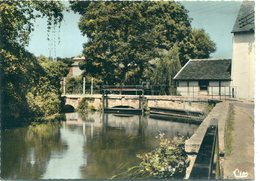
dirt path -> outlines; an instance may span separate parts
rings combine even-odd
[[[234,124],[233,128],[234,128],[232,135],[233,139],[232,144],[232,151],[230,155],[225,157],[224,166],[224,179],[254,179],[254,125],[253,116],[254,118],[253,111],[254,107],[253,104],[242,103],[236,104],[235,102],[234,107],[235,114],[234,119]]]

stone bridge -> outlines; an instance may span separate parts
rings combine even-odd
[[[176,96],[167,96],[165,95],[161,96],[149,95],[145,95],[144,98],[144,107],[147,111],[151,107],[158,107],[178,109],[182,109],[194,111],[204,111],[207,109],[209,100],[207,97],[194,98],[190,97]],[[66,101],[65,104],[72,106],[77,109],[79,105],[82,100],[85,99],[88,104],[88,108],[97,110],[101,110],[102,106],[102,95],[100,94],[88,95],[90,94],[78,95],[68,95],[63,95],[63,98],[64,96]],[[136,109],[140,106],[140,96],[132,95],[120,95],[110,94],[107,98],[107,108],[112,108],[116,106],[128,106],[132,107]]]

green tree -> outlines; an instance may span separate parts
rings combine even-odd
[[[57,61],[55,62],[50,60],[43,56],[41,56],[37,58],[38,61],[43,68],[45,72],[45,76],[50,80],[50,84],[53,85],[59,90],[60,86],[60,82],[62,79],[62,77],[64,77],[68,74],[69,70],[69,65],[61,61]]]
[[[60,81],[61,83],[61,78],[67,75],[68,71],[68,67],[65,63],[59,62],[54,62],[42,56],[37,59],[38,60],[43,71],[40,76],[40,78],[36,81],[37,86],[33,86],[28,89],[28,94],[27,92],[26,98],[29,108],[33,111],[34,115],[39,116],[48,116],[57,113],[61,111],[61,86]]]
[[[50,29],[52,25],[57,25],[63,19],[62,11],[64,8],[61,2],[57,1],[48,1],[50,2],[42,1],[31,0],[27,1],[0,1],[0,33],[1,31],[0,40],[0,48],[7,49],[11,48],[12,45],[17,44],[22,45],[20,46],[28,45],[30,33],[34,30],[34,25],[33,20],[40,17],[47,17],[48,23],[48,29]]]
[[[193,28],[192,31],[192,35],[193,43],[195,46],[193,53],[195,55],[193,55],[194,57],[192,58],[209,58],[211,53],[215,52],[216,50],[216,44],[211,40],[209,35],[206,33],[204,29],[199,29]]]
[[[87,36],[89,40],[84,46],[84,55],[88,58],[80,67],[85,70],[85,74],[89,74],[99,78],[105,83],[135,84],[140,82],[144,77],[145,69],[150,66],[148,62],[156,57],[161,58],[160,52],[164,50],[168,51],[176,44],[179,48],[179,58],[183,64],[189,59],[194,47],[191,42],[192,41],[190,20],[187,14],[187,10],[179,3],[173,2],[81,2],[77,1],[71,3],[71,8],[82,15],[79,26],[83,34]]]
[[[181,64],[178,47],[176,43],[169,51],[164,51],[164,53],[161,53],[161,58],[156,60],[154,67],[150,66],[150,70],[148,67],[147,76],[148,77],[150,77],[150,80],[152,84],[162,84],[166,86],[166,90],[165,90],[167,94],[176,94],[174,86],[172,84],[172,80],[173,78],[181,68]],[[194,46],[193,51],[191,55],[190,54],[191,58],[209,58],[211,53],[215,51],[216,47],[215,43],[211,40],[209,36],[203,29],[199,29],[193,28],[192,31],[192,41],[191,41]]]
[[[66,92],[70,94],[81,94],[83,91],[83,80],[82,76],[78,76],[76,77],[72,77],[67,79],[66,84]]]
[[[65,58],[57,57],[57,61],[62,62],[69,66],[71,66],[73,63],[73,57],[69,58],[67,57]]]
[[[37,87],[42,74],[45,72],[43,68],[32,54],[25,50],[26,45],[28,45],[30,33],[33,31],[34,27],[33,21],[37,18],[42,17],[47,17],[48,25],[48,31],[52,26],[56,26],[63,19],[62,13],[63,7],[61,2],[55,1],[47,1],[49,2],[32,0],[30,1],[1,1],[0,4],[0,65],[1,79],[2,103],[3,122],[2,127],[4,127],[6,122],[10,122],[16,118],[27,115],[31,112],[28,100],[27,99],[27,94],[32,87]]]
[[[181,68],[181,64],[179,58],[179,50],[177,46],[175,44],[169,51],[161,53],[162,55],[162,57],[161,58],[156,60],[155,62],[155,66],[150,70],[147,76],[147,77],[151,77],[150,78],[151,83],[157,85],[157,84],[164,85],[166,86],[166,90],[165,90],[167,94],[173,94],[174,92],[172,85],[173,78]]]

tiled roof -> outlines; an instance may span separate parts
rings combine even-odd
[[[231,80],[231,59],[190,59],[184,66],[176,75],[173,80]]]
[[[85,59],[85,57],[83,56],[79,57],[74,57],[73,60],[74,61],[72,65],[70,66],[74,66],[78,67],[80,62],[84,61]]]
[[[83,56],[79,57],[74,57],[73,60],[76,61],[80,61],[85,60],[85,57]]]
[[[243,1],[243,2],[238,13],[238,15],[232,31],[232,33],[247,32],[254,32],[255,28],[255,10],[254,12],[255,2],[253,1]]]

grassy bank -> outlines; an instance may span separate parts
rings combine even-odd
[[[226,122],[225,135],[225,152],[226,156],[229,156],[231,154],[232,150],[232,140],[233,142],[232,133],[234,128],[233,124],[234,126],[234,107],[231,103],[229,107],[228,117]]]

